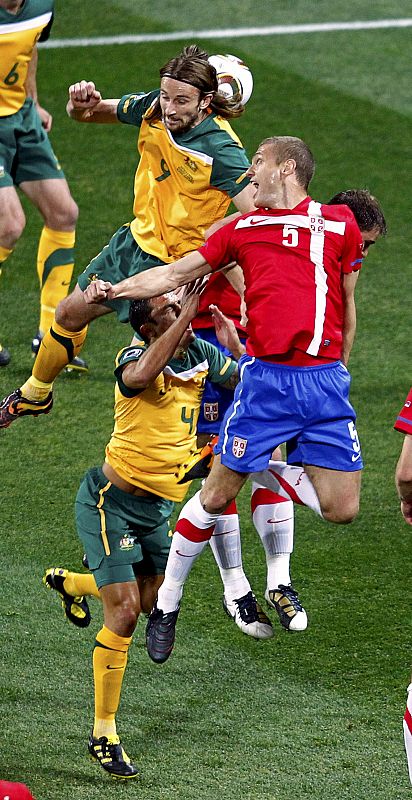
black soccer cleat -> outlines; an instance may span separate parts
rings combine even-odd
[[[8,349],[3,346],[0,343],[0,367],[4,367],[8,365],[11,359],[11,355]]]
[[[176,483],[181,484],[191,481],[195,479],[204,478],[209,474],[213,462],[214,456],[213,449],[218,440],[218,436],[216,435],[211,438],[204,446],[195,451],[195,452],[187,464],[183,465],[181,477]]]
[[[265,598],[269,606],[275,609],[279,617],[280,622],[285,629],[292,632],[306,630],[308,623],[306,611],[301,604],[298,598],[298,593],[291,584],[287,585],[280,584],[278,587],[272,590],[267,589],[265,593]]]
[[[0,428],[7,428],[12,422],[21,417],[29,415],[36,417],[42,414],[46,414],[51,411],[53,404],[52,392],[50,392],[44,400],[38,401],[29,400],[23,396],[20,389],[17,389],[12,392],[0,402]]]
[[[98,761],[104,770],[110,774],[113,778],[120,779],[128,779],[138,777],[139,773],[137,768],[131,763],[130,759],[125,752],[118,736],[114,736],[95,738],[91,733],[88,743],[88,750],[92,759]]]
[[[87,601],[84,596],[74,596],[69,594],[64,588],[64,582],[69,570],[57,567],[48,569],[43,578],[43,582],[47,588],[54,590],[58,593],[61,599],[64,612],[68,620],[77,627],[84,628],[89,626],[91,619],[91,615]]]
[[[165,662],[171,654],[174,646],[175,638],[175,628],[180,608],[172,612],[164,614],[162,610],[157,607],[156,602],[149,616],[146,628],[146,644],[148,653],[153,662],[161,664]]]
[[[64,368],[66,372],[80,372],[78,373],[88,372],[88,365],[86,361],[76,355],[69,364]],[[31,350],[34,358],[37,354],[43,337],[41,335],[39,330],[36,335],[33,339],[31,345]]]

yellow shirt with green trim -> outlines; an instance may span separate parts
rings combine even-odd
[[[172,358],[159,376],[143,390],[132,390],[122,383],[122,371],[128,363],[139,360],[148,347],[143,341],[121,350],[116,359],[116,376],[114,429],[106,449],[106,460],[120,477],[132,484],[167,499],[179,502],[185,497],[189,483],[178,485],[179,477],[196,449],[196,427],[206,378],[218,384],[226,383],[236,368],[236,362],[224,355],[213,345],[196,337],[190,345],[183,360]]]
[[[224,217],[231,201],[250,181],[245,175],[249,162],[242,144],[228,122],[214,113],[209,114],[201,123],[185,133],[173,136],[161,120],[150,121],[146,115],[158,98],[159,89],[142,95],[126,95],[119,102],[117,116],[121,122],[139,127],[138,148],[140,159],[135,176],[134,193],[134,210],[135,218],[131,224],[131,231],[138,245],[146,252],[166,263],[173,261],[198,248],[204,241],[205,230],[214,222]]]
[[[26,0],[17,13],[13,14],[0,6],[0,117],[11,115],[19,111],[26,99],[25,82],[34,47],[39,40],[43,41],[48,38],[52,22],[54,2],[50,0]]]

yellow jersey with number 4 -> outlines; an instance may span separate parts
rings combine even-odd
[[[19,111],[26,99],[26,92],[25,85],[28,69],[36,43],[48,37],[53,15],[53,9],[54,3],[50,0],[26,0],[15,15],[0,6],[0,117],[11,115]]]
[[[226,383],[236,368],[236,362],[222,354],[215,346],[196,337],[189,347],[184,359],[171,359],[161,374],[143,390],[133,390],[126,387],[121,380],[123,368],[132,361],[138,361],[148,346],[143,342],[121,351],[116,358],[115,419],[114,429],[106,450],[106,460],[120,477],[132,484],[169,500],[178,501],[184,499],[189,483],[177,484],[196,447],[196,428],[204,386],[206,378],[216,383]]]

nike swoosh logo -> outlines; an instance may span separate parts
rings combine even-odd
[[[267,218],[259,219],[252,219],[254,218],[250,219],[250,225],[253,226],[261,224],[265,224],[269,221],[268,220]]]
[[[122,667],[115,667],[107,665],[106,669],[109,670],[113,670],[122,669]]]
[[[149,123],[149,127],[157,129],[161,129],[160,126],[158,126],[152,123]]]
[[[184,554],[182,553],[178,550],[176,550],[176,554],[180,555],[179,556],[191,558],[195,557],[198,554]]]
[[[279,520],[275,519],[268,519],[266,522],[270,524],[274,524],[281,523],[288,521],[292,518],[289,517],[288,518],[280,519]]]
[[[357,461],[360,457],[361,454],[360,453],[356,455],[352,455],[352,462],[353,462]]]

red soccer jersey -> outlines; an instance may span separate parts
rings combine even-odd
[[[405,401],[404,405],[401,410],[399,414],[395,423],[394,428],[399,431],[407,434],[412,435],[412,388],[411,388]]]
[[[214,328],[214,322],[209,307],[210,304],[216,304],[222,312],[234,322],[238,331],[244,336],[245,332],[240,323],[240,296],[232,286],[223,274],[216,273],[211,275],[204,290],[200,296],[198,313],[192,323],[193,329]]]
[[[258,357],[266,357],[298,350],[312,356],[332,360],[341,358],[343,318],[342,278],[344,274],[359,270],[362,260],[362,238],[354,217],[349,208],[343,205],[334,206],[322,205],[308,197],[293,209],[259,209],[244,215],[219,230],[198,250],[215,271],[234,260],[242,267],[246,286],[245,296],[248,318],[248,352]]]

